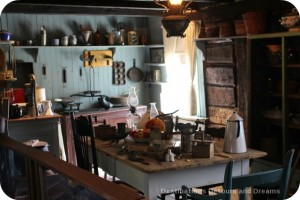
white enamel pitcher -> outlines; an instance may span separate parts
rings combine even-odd
[[[229,153],[243,153],[247,151],[247,150],[244,131],[243,120],[236,112],[232,112],[234,113],[227,119],[225,134],[224,142],[223,151]]]

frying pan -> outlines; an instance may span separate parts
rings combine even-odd
[[[127,75],[130,80],[135,82],[139,82],[143,80],[144,76],[144,75],[143,71],[139,68],[136,67],[136,61],[137,60],[133,59],[133,67],[132,67],[128,70]]]

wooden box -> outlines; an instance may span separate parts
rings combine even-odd
[[[105,139],[114,137],[114,135],[116,132],[116,128],[115,126],[105,125],[101,125],[97,126],[94,126],[95,136],[95,138],[100,139]]]
[[[211,141],[207,141],[195,140],[193,141],[192,150],[192,155],[193,157],[202,158],[210,158],[214,156],[214,143]]]

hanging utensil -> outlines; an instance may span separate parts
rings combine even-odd
[[[143,80],[144,76],[144,74],[142,70],[140,68],[136,67],[136,61],[137,60],[133,59],[133,67],[132,67],[128,70],[127,75],[129,79],[135,82],[139,82]]]

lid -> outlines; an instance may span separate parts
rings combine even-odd
[[[232,112],[234,113],[226,120],[229,121],[234,121],[232,122],[237,121],[243,121],[243,120],[236,112]]]

